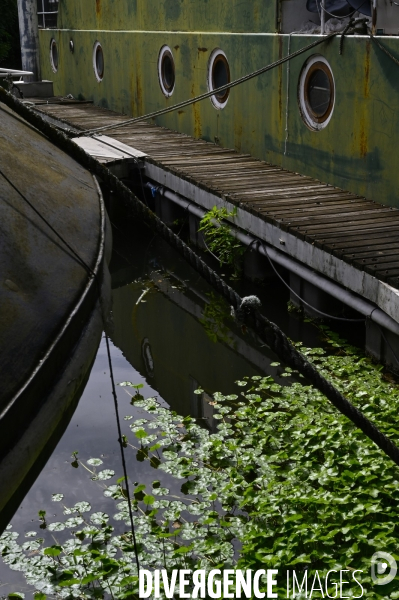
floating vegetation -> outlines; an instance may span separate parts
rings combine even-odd
[[[326,399],[289,369],[280,367],[290,385],[280,386],[270,376],[245,378],[237,382],[237,394],[226,396],[215,393],[213,405],[218,430],[212,434],[189,417],[184,418],[160,405],[155,398],[143,398],[134,384],[122,383],[136,390],[133,403],[145,413],[145,418],[130,421],[131,434],[125,446],[157,471],[151,486],[136,483],[132,493],[132,504],[140,564],[143,569],[206,569],[279,569],[278,587],[279,597],[286,597],[285,572],[295,570],[299,577],[317,572],[321,579],[331,570],[354,573],[364,589],[363,598],[399,598],[397,579],[386,585],[373,585],[370,575],[370,560],[374,552],[384,550],[398,560],[399,469],[354,425],[334,409]],[[39,519],[54,534],[56,543],[48,547],[33,530],[26,534],[28,541],[19,541],[19,534],[10,527],[0,538],[2,558],[12,569],[22,571],[27,581],[36,591],[35,600],[44,600],[46,596],[61,598],[138,598],[138,588],[124,477],[104,484],[115,476],[111,470],[95,468],[106,466],[101,459],[91,458],[84,461],[74,452],[73,459],[90,471],[89,475],[116,506],[110,515],[82,502],[67,507],[67,499],[60,493],[53,493],[52,500],[63,504],[65,520],[48,523],[42,510]],[[299,348],[340,390],[398,444],[399,387],[385,378],[380,367],[358,354],[357,350],[325,330],[332,354],[320,348],[310,349],[298,343]],[[359,586],[351,590],[347,583],[343,596],[360,597]],[[334,572],[328,591],[334,598],[334,580]],[[322,597],[318,590],[312,597]],[[175,492],[177,482],[181,493]]]

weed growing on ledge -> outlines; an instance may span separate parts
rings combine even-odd
[[[233,269],[235,277],[239,276],[242,269],[241,260],[246,248],[232,235],[230,228],[226,223],[225,220],[236,216],[238,210],[234,209],[230,212],[224,207],[218,209],[215,205],[211,210],[207,212],[201,220],[199,230],[203,232],[206,244],[211,253],[219,260],[221,266],[226,265]]]
[[[218,422],[217,433],[210,433],[189,417],[184,418],[160,405],[155,398],[136,398],[135,404],[147,413],[145,418],[131,422],[127,449],[157,470],[157,476],[148,488],[143,484],[135,484],[132,501],[140,563],[145,569],[252,569],[279,568],[279,597],[286,597],[284,571],[295,569],[298,574],[318,571],[321,575],[332,569],[363,570],[358,576],[364,589],[364,598],[399,599],[396,582],[383,586],[373,586],[370,576],[370,558],[375,551],[384,550],[398,560],[399,472],[397,467],[318,392],[298,378],[297,374],[274,363],[274,367],[292,383],[281,387],[270,376],[246,378],[237,382],[237,393],[229,396],[214,394],[214,417]],[[57,542],[48,548],[34,531],[28,532],[26,541],[18,542],[19,535],[10,528],[0,537],[0,548],[4,561],[13,569],[21,571],[37,591],[36,600],[44,600],[46,595],[62,598],[137,598],[137,581],[124,482],[122,478],[104,485],[104,495],[116,503],[112,516],[98,511],[88,503],[64,504],[65,521],[52,523],[43,520]],[[358,350],[326,332],[332,355],[320,348],[312,349],[297,344],[298,348],[357,406],[398,444],[399,434],[396,424],[399,407],[399,387],[383,379],[380,368],[358,354]],[[99,459],[90,459],[84,463],[91,478],[100,483],[116,477]],[[180,494],[171,493],[169,487],[181,481]],[[53,501],[65,503],[62,494],[53,494]]]

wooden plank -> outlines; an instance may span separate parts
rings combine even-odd
[[[388,209],[381,208],[379,209],[372,208],[368,210],[358,210],[356,206],[355,209],[345,214],[336,211],[328,212],[325,215],[321,209],[319,213],[306,215],[287,217],[285,220],[293,227],[297,228],[324,227],[324,226],[333,227],[349,226],[355,223],[359,223],[367,220],[371,222],[378,223],[379,221],[399,220],[399,214],[395,215]]]
[[[147,153],[153,162],[175,174],[209,190],[219,196],[223,195],[262,220],[279,225],[281,229],[308,241],[359,268],[399,283],[399,233],[399,211],[384,206],[306,176],[254,159],[250,154],[241,154],[232,149],[225,149],[204,140],[196,140],[185,134],[170,131],[149,121],[133,123],[120,128],[106,130],[106,135]],[[100,127],[106,124],[119,124],[126,120],[126,116],[89,104],[60,104],[58,99],[53,100],[58,103],[39,106],[42,112],[82,130]]]

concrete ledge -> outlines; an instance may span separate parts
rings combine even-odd
[[[278,227],[255,216],[245,209],[238,207],[223,196],[214,193],[190,182],[182,174],[176,175],[145,158],[145,172],[147,177],[185,197],[208,210],[215,206],[225,206],[229,211],[237,207],[237,215],[234,220],[234,224],[278,249],[350,290],[373,302],[397,322],[399,322],[399,291],[369,274],[357,269],[340,259],[289,233],[284,231]]]
[[[14,82],[14,86],[17,87],[20,92],[22,92],[24,98],[34,97],[37,98],[50,98],[54,96],[53,89],[53,82],[48,80],[43,81],[29,82]]]

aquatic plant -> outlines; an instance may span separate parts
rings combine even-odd
[[[201,218],[199,230],[203,232],[206,244],[211,253],[219,260],[221,266],[227,265],[233,269],[236,277],[241,271],[241,260],[246,248],[232,235],[230,226],[226,224],[226,219],[235,217],[237,213],[236,208],[229,212],[225,207],[219,208],[215,206]]]
[[[219,422],[216,433],[211,433],[189,417],[184,418],[160,405],[155,398],[145,399],[136,392],[135,404],[146,412],[146,418],[134,421],[129,415],[131,434],[125,445],[158,472],[150,488],[135,483],[132,502],[140,562],[142,568],[233,569],[278,568],[280,573],[295,569],[298,574],[319,572],[321,576],[331,569],[359,569],[365,598],[399,598],[397,579],[385,586],[373,586],[370,576],[370,558],[375,551],[384,550],[398,560],[399,470],[391,461],[316,391],[290,369],[273,362],[276,373],[286,378],[288,386],[278,385],[271,376],[256,376],[237,381],[238,393],[227,396],[214,394],[214,418]],[[137,598],[137,583],[124,478],[105,486],[104,494],[116,503],[116,512],[111,517],[83,502],[64,508],[65,520],[45,525],[57,536],[55,545],[46,548],[34,532],[27,532],[27,541],[18,543],[18,533],[9,528],[0,538],[0,548],[4,561],[12,568],[21,571],[37,591],[35,600],[43,600],[48,595],[64,598]],[[321,326],[327,337],[331,354],[320,348],[310,349],[298,343],[299,349],[391,438],[398,441],[399,433],[396,424],[399,405],[399,387],[385,377],[381,367],[358,355],[358,351]],[[104,468],[102,459],[91,459],[84,464],[96,482],[114,478],[113,472]],[[286,597],[285,580],[283,575],[279,580],[279,597]],[[65,502],[61,494],[54,494],[53,501]],[[179,481],[180,494],[170,490]],[[84,462],[74,453],[74,461]]]

